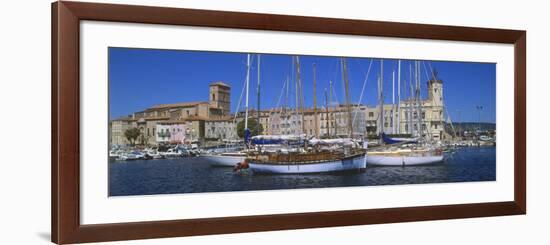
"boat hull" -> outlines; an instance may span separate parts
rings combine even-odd
[[[245,160],[245,156],[233,156],[213,155],[204,155],[206,156],[201,156],[201,158],[208,162],[211,166],[226,167],[234,167],[236,164],[241,163]]]
[[[365,154],[339,160],[333,160],[324,162],[310,163],[304,163],[302,164],[298,163],[288,164],[266,163],[256,163],[253,161],[248,162],[250,169],[254,172],[260,173],[279,174],[291,174],[314,173],[334,172],[347,171],[358,170],[366,168]]]
[[[367,154],[367,159],[366,157],[367,164],[371,165],[386,166],[404,166],[421,165],[432,164],[442,162],[444,158],[443,155],[425,156],[397,156],[379,155],[375,155]]]

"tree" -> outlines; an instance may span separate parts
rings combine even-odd
[[[248,127],[250,131],[251,135],[251,137],[254,136],[259,135],[263,133],[263,126],[260,124],[258,128],[258,123],[256,119],[249,118],[248,121]],[[244,138],[244,127],[245,121],[243,120],[237,124],[237,133],[240,138]],[[259,131],[258,129],[259,127]]]
[[[141,134],[141,131],[137,128],[131,128],[126,130],[125,130],[124,134],[126,138],[131,144],[132,146],[136,143],[135,142]]]

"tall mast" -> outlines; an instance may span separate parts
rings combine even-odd
[[[296,123],[297,125],[298,121],[298,107],[299,103],[298,98],[298,79],[295,79],[295,112],[295,116],[294,120]],[[297,56],[295,56],[294,59],[294,69],[296,69],[297,64]],[[293,130],[294,134],[297,134],[296,129],[295,127]]]
[[[260,133],[260,116],[261,118],[260,111],[260,54],[258,54],[257,57],[257,70],[258,68],[257,75],[257,127],[256,131],[259,135]]]
[[[353,130],[352,119],[351,114],[352,116],[351,109],[350,99],[349,86],[349,79],[347,69],[347,63],[345,58],[341,58],[342,66],[342,76],[344,83],[345,87],[346,105],[348,117],[347,119],[348,125],[348,134],[349,138],[352,138],[353,134]]]
[[[303,89],[301,81],[300,66],[299,56],[295,56],[296,62],[296,76],[297,90],[296,95],[297,103],[299,103],[301,118],[302,133],[307,133],[305,129],[304,119],[303,110],[303,93],[302,89]]]
[[[288,122],[289,117],[288,119],[289,100],[289,87],[290,85],[289,76],[287,76],[286,83],[286,91],[285,100],[284,117],[283,119],[285,127],[284,125],[285,132],[284,130],[283,134],[288,134],[289,132],[287,131],[291,129],[287,128],[287,125],[291,125]]]
[[[315,136],[318,137],[319,137],[318,123],[317,108],[316,89],[316,65],[314,62],[313,67],[313,90],[314,114],[314,122]]]
[[[423,130],[422,127],[422,111],[420,97],[420,62],[418,61],[417,60],[415,64],[416,66],[416,70],[415,74],[416,78],[416,87],[415,85],[416,91],[415,96],[416,98],[418,115],[417,120],[418,118],[417,122],[419,134],[420,137],[422,137]]]
[[[392,105],[391,116],[392,130],[392,134],[394,134],[396,133],[395,120],[395,70],[393,70],[392,73]]]
[[[330,86],[329,93],[329,104],[333,102],[332,98],[333,96],[333,82],[331,81],[329,81],[329,88]],[[337,136],[337,123],[336,118],[334,114],[334,110],[333,109],[332,118],[334,121],[334,135]],[[336,108],[335,108],[336,110],[338,109]]]
[[[325,97],[325,102],[326,118],[326,124],[327,132],[327,136],[330,137],[330,133],[329,118],[329,102],[326,87],[324,91]]]
[[[383,106],[384,106],[383,86],[383,59],[381,59],[380,62],[380,73],[378,81],[378,92],[379,108],[380,112],[379,113],[379,120],[380,124],[379,135],[383,135],[381,134],[384,133],[384,110]],[[381,143],[382,142],[382,138],[380,138]]]
[[[250,69],[250,54],[247,54],[247,64],[246,83],[246,88],[245,107],[245,125],[244,127],[246,131],[248,128],[248,117],[249,107],[248,109],[249,103],[249,87]]]
[[[287,111],[288,110],[289,102],[289,91],[290,83],[288,75],[287,77],[286,83],[286,87],[285,104],[285,116]]]
[[[409,112],[409,124],[410,134],[412,135],[414,134],[413,123],[413,98],[412,73],[412,64],[413,63],[409,62]]]
[[[401,120],[400,102],[401,100],[401,60],[398,60],[398,69],[397,88],[398,97],[397,108],[397,134],[400,134]]]

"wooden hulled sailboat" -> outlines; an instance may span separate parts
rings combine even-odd
[[[343,139],[320,140],[316,138],[307,140],[303,137],[289,136],[254,136],[251,141],[257,146],[257,151],[250,154],[246,159],[246,166],[256,173],[289,174],[318,173],[327,172],[348,171],[364,169],[366,165],[365,151],[355,142],[350,139]],[[349,84],[345,59],[341,58],[342,70],[342,74],[346,89],[346,99],[348,103],[348,111],[349,133],[351,139],[352,134],[351,119],[351,110],[349,106]],[[299,94],[302,86],[300,78],[300,68],[299,57],[295,56],[293,61],[296,69],[296,93]],[[276,151],[267,151],[263,150],[263,145],[278,145],[283,147]],[[284,146],[290,146],[299,150],[286,151]],[[297,104],[303,105],[303,100],[297,99]],[[316,105],[314,105],[314,113],[316,113]],[[314,75],[314,88],[316,83]],[[303,121],[300,126],[304,127]],[[301,132],[306,132],[303,128]]]

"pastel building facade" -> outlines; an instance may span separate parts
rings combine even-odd
[[[389,134],[407,134],[415,136],[421,136],[435,140],[445,140],[451,136],[445,131],[445,110],[443,96],[443,82],[438,79],[430,79],[428,83],[427,98],[417,101],[409,99],[402,100],[399,106],[395,104],[384,104],[381,111],[380,106],[354,105],[349,107],[342,105],[337,105],[329,107],[308,108],[298,111],[293,108],[269,108],[258,111],[253,109],[249,109],[249,120],[258,120],[263,128],[263,134],[279,135],[298,134],[321,137],[347,137],[352,133],[353,137],[360,138],[375,138],[382,132]],[[219,142],[238,139],[237,124],[245,119],[245,111],[238,112],[236,116],[230,114],[230,87],[222,82],[214,82],[209,85],[209,101],[190,102],[156,105],[128,116],[111,121],[109,126],[110,130],[110,143],[120,145],[129,144],[123,133],[130,128],[138,128],[142,134],[137,143],[152,145],[165,144],[186,143],[198,141],[209,142]],[[353,133],[349,132],[348,120],[352,120]]]

